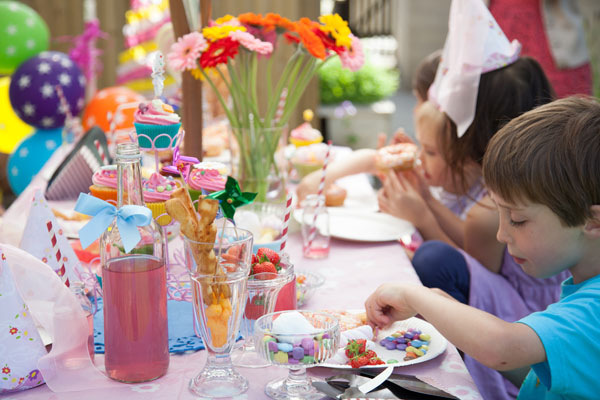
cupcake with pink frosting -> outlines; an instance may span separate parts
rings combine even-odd
[[[89,187],[90,193],[93,196],[116,205],[117,199],[117,169],[116,165],[109,165],[101,167],[95,171],[92,177],[92,181],[93,185]]]
[[[161,226],[168,225],[171,221],[171,217],[166,212],[165,204],[172,194],[177,188],[181,187],[181,183],[172,177],[165,177],[156,172],[151,175],[149,179],[143,181],[143,197],[147,207],[152,211],[153,216]]]
[[[141,102],[134,114],[134,124],[138,137],[138,142],[141,149],[151,149],[153,140],[155,149],[170,149],[174,144],[173,139],[178,132],[181,125],[179,115],[176,114],[171,106],[159,99],[155,99],[149,102]]]
[[[323,141],[323,136],[319,130],[313,128],[310,123],[313,118],[313,111],[308,109],[303,112],[303,117],[305,122],[290,132],[290,142],[297,147],[307,146],[313,144],[319,143]]]
[[[226,165],[218,162],[202,162],[200,163],[194,164],[194,168],[190,174],[188,180],[189,192],[193,202],[201,195],[203,190],[207,193],[224,190],[228,171]]]

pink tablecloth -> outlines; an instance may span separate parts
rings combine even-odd
[[[363,307],[364,299],[382,282],[393,280],[403,280],[413,282],[419,282],[417,276],[399,244],[395,242],[373,244],[349,242],[333,239],[329,258],[322,260],[306,260],[301,255],[301,240],[298,234],[290,235],[288,248],[291,258],[297,269],[318,271],[326,277],[326,282],[303,307],[307,309],[359,309]],[[124,384],[120,387],[111,390],[62,393],[53,393],[45,385],[31,390],[9,395],[1,400],[26,399],[62,400],[167,399],[196,399],[187,388],[189,380],[199,372],[204,364],[206,357],[206,351],[200,351],[196,353],[183,355],[172,355],[168,374],[155,381],[143,384]],[[395,370],[399,373],[413,375],[462,399],[481,399],[480,395],[455,347],[449,344],[447,350],[441,355],[430,361],[408,367],[399,367]],[[250,385],[248,392],[234,399],[261,399],[266,397],[263,391],[265,384],[271,380],[286,375],[288,370],[278,367],[269,367],[258,369],[238,368],[238,371],[249,379]],[[331,370],[324,368],[314,368],[309,374],[319,376],[333,375]],[[96,355],[96,365],[103,366],[103,355]]]

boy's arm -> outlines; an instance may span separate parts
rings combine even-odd
[[[489,196],[487,196],[471,208],[467,215],[464,225],[464,250],[479,261],[485,267],[492,272],[499,273],[501,268],[505,248],[505,244],[498,241],[496,237],[499,225],[499,219],[496,207]]]
[[[418,313],[439,330],[451,343],[483,364],[497,370],[509,370],[546,361],[545,349],[537,335],[529,326],[519,323],[509,323],[490,314],[447,298],[425,287],[402,284],[383,284],[365,302],[369,324],[381,327],[388,326],[391,322],[408,318]]]

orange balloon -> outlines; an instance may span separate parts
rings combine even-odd
[[[111,123],[119,105],[129,103],[144,101],[145,99],[142,95],[128,88],[116,86],[103,89],[96,93],[85,109],[82,119],[83,126],[86,131],[95,125],[99,126],[104,132],[109,132]],[[115,118],[116,125],[116,129],[124,129],[133,128],[133,115],[137,107],[121,110]]]

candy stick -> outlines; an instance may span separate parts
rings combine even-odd
[[[316,225],[317,217],[321,206],[320,201],[321,196],[324,192],[325,183],[326,175],[326,171],[330,156],[330,152],[332,143],[330,139],[328,142],[328,147],[325,158],[323,167],[322,172],[321,180],[319,184],[317,196],[317,202],[310,232],[309,233],[309,239],[307,247],[310,248],[315,237],[317,228]]]
[[[283,115],[287,96],[288,92],[287,88],[284,88],[282,91],[277,108],[274,119],[274,123],[277,124],[280,120]]]
[[[162,94],[164,86],[164,72],[165,68],[164,57],[162,53],[158,51],[155,56],[153,60],[152,67],[152,74],[151,74],[155,97],[159,98]]]
[[[281,253],[284,249],[286,245],[287,240],[289,223],[291,211],[292,200],[292,196],[290,192],[288,191],[287,195],[286,204],[286,213],[284,219],[284,227],[282,233],[282,242],[280,246],[280,251]]]
[[[66,121],[65,125],[68,125],[71,120],[72,120],[73,116],[71,113],[70,107],[67,101],[63,91],[61,85],[55,85],[55,89],[57,93],[58,97],[60,101],[60,105],[62,109],[65,113],[67,122]]]

